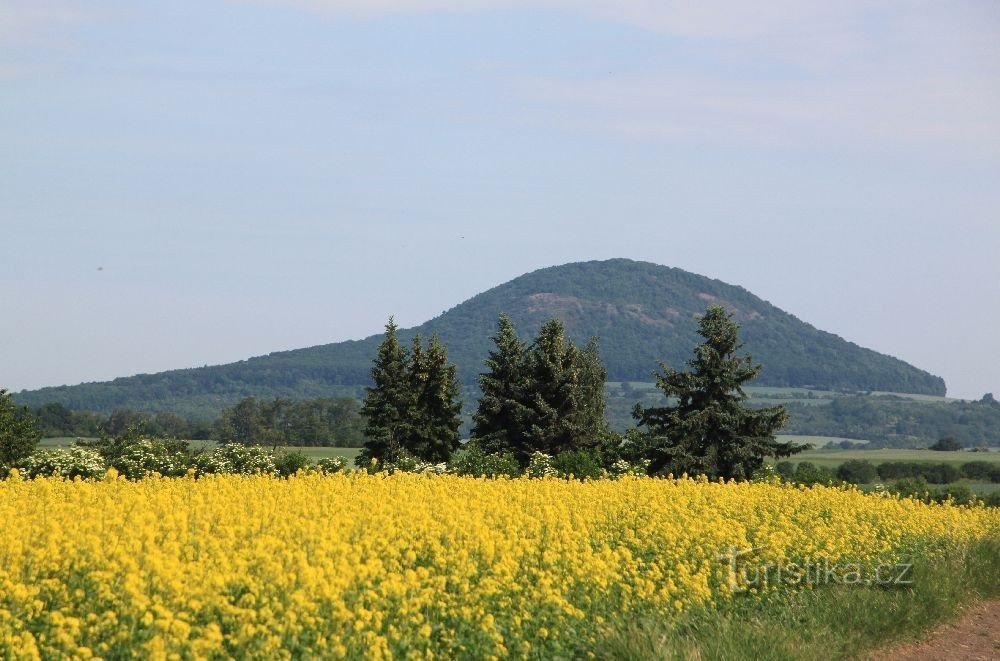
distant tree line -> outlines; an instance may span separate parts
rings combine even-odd
[[[869,447],[918,448],[928,447],[943,438],[951,438],[961,447],[1000,446],[1000,404],[988,394],[978,401],[930,402],[917,402],[893,395],[859,395],[838,397],[823,405],[788,404],[789,422],[785,429],[786,433],[846,437],[873,441]]]
[[[28,410],[43,437],[96,438],[102,436],[120,436],[130,429],[138,429],[148,436],[174,439],[232,441],[245,444],[272,445],[357,447],[362,444],[364,422],[360,415],[360,405],[354,398],[344,397],[296,401],[280,398],[270,400],[247,397],[223,411],[216,421],[189,420],[170,412],[149,413],[127,409],[117,409],[106,415],[85,411],[72,411],[57,402]]]

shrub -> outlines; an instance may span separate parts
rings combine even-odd
[[[954,504],[965,505],[970,504],[976,497],[967,486],[961,485],[950,485],[939,489],[934,493],[933,500],[940,503],[950,499]]]
[[[235,443],[229,443],[211,451],[197,456],[194,462],[194,466],[199,474],[217,473],[254,474],[277,474],[274,454],[266,448],[259,446],[247,446]]]
[[[160,440],[136,440],[123,448],[114,458],[106,459],[109,466],[114,467],[120,474],[129,479],[140,479],[151,473],[156,473],[163,476],[174,477],[184,475],[190,466],[190,457],[187,451],[187,443],[175,441],[168,443]],[[88,450],[97,451],[94,447]]]
[[[793,480],[795,483],[807,486],[817,484],[830,485],[836,480],[833,471],[825,467],[816,466],[812,462],[804,461],[797,464]]]
[[[477,446],[471,446],[456,454],[449,466],[450,470],[456,474],[477,477],[493,477],[502,476],[515,477],[519,475],[521,471],[520,466],[512,453],[488,453]]]
[[[790,461],[779,461],[775,466],[775,471],[783,480],[790,481],[793,479],[795,471],[795,464]]]
[[[274,457],[275,469],[279,476],[287,477],[293,475],[299,471],[309,468],[312,464],[309,458],[300,451],[290,452],[285,451],[278,454]]]
[[[962,478],[962,474],[959,469],[949,464],[940,463],[942,464],[928,464],[922,467],[921,474],[929,483],[936,484],[947,484],[955,482]]]
[[[903,497],[911,497],[920,500],[927,501],[929,497],[928,481],[921,477],[914,478],[905,478],[898,481],[890,487],[890,491]]]
[[[996,490],[983,497],[984,504],[991,507],[1000,507],[1000,490]]]
[[[838,479],[855,484],[866,484],[875,482],[879,475],[874,466],[868,460],[850,460],[845,462],[838,467],[836,472]]]
[[[329,474],[344,471],[347,465],[347,459],[342,456],[331,456],[319,460],[316,464],[316,469],[323,473]]]
[[[995,466],[991,462],[979,460],[964,463],[961,467],[961,471],[966,478],[977,480],[989,480],[991,472]]]
[[[400,453],[398,459],[394,462],[381,463],[377,462],[370,462],[366,468],[370,474],[386,471],[390,473],[400,472],[413,473],[443,473],[447,472],[447,465],[443,463],[435,464],[425,461],[405,451]]]
[[[551,466],[558,476],[566,478],[573,477],[577,479],[597,479],[603,476],[605,472],[598,457],[595,453],[584,450],[569,450],[557,454],[551,461]]]
[[[47,450],[35,452],[21,461],[17,467],[22,477],[31,478],[53,476],[88,479],[101,477],[107,472],[107,466],[99,453],[92,449],[78,446],[72,448]]]
[[[914,462],[905,462],[897,461],[895,462],[885,462],[878,465],[877,470],[879,477],[884,480],[892,480],[911,477],[917,477],[921,474],[920,465]]]
[[[940,451],[958,451],[963,449],[963,445],[956,439],[950,437],[946,437],[939,440],[928,448],[931,450]]]
[[[640,459],[635,463],[631,463],[624,459],[619,459],[606,469],[609,476],[613,478],[621,477],[626,475],[639,476],[647,476],[650,463],[649,459]]]
[[[525,474],[533,478],[552,477],[558,475],[552,464],[552,459],[549,455],[535,450],[530,456],[528,465],[526,469]]]

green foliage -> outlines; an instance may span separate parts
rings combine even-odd
[[[462,404],[460,399],[456,367],[448,362],[447,351],[436,336],[432,337],[425,352],[417,335],[413,341],[411,356],[410,382],[415,402],[413,416],[404,445],[409,452],[422,460],[433,463],[446,462],[454,451],[460,447],[459,438]]]
[[[965,477],[976,480],[990,480],[992,475],[1000,469],[997,465],[987,461],[971,461],[962,464],[960,470]]]
[[[362,414],[366,420],[364,449],[356,459],[358,466],[367,466],[374,457],[382,465],[394,466],[413,461],[436,464],[447,461],[453,451],[458,448],[461,407],[456,367],[448,362],[447,350],[437,337],[432,338],[425,351],[419,336],[414,336],[410,352],[400,345],[394,320],[390,318],[372,370],[373,387],[368,388]]]
[[[197,455],[194,459],[193,466],[199,475],[208,474],[241,474],[245,475],[262,474],[277,474],[276,458],[273,452],[261,446],[248,446],[236,443],[228,443],[211,451]]]
[[[930,489],[926,480],[922,477],[903,478],[889,486],[889,491],[902,497],[914,498],[920,500],[929,500]]]
[[[406,350],[400,343],[394,318],[390,317],[386,326],[385,337],[379,347],[371,372],[372,386],[367,389],[362,414],[366,420],[364,449],[357,459],[358,466],[368,465],[373,458],[385,463],[393,463],[400,459],[405,450],[405,442],[415,415],[416,404],[410,379],[410,360]]]
[[[114,468],[123,476],[130,479],[139,479],[154,473],[166,477],[184,476],[191,464],[191,455],[185,442],[172,442],[150,439],[141,439],[129,445],[116,457],[112,459],[104,458],[107,465]]]
[[[687,362],[690,371],[679,371],[660,363],[664,373],[656,374],[657,384],[665,397],[677,403],[665,406],[645,408],[637,404],[633,415],[648,438],[650,469],[654,474],[705,474],[711,477],[749,479],[761,466],[766,456],[787,457],[806,447],[775,441],[774,434],[785,422],[788,413],[782,406],[751,410],[743,404],[747,397],[741,386],[761,373],[761,366],[753,364],[751,356],[736,356],[742,346],[738,338],[738,325],[722,307],[714,306],[709,308],[700,322],[699,333],[705,341],[694,349],[695,357]]]
[[[796,484],[807,486],[816,485],[833,485],[836,481],[836,476],[832,470],[823,466],[818,466],[809,461],[798,462],[791,480]]]
[[[775,464],[775,473],[781,478],[786,481],[792,481],[795,471],[795,463],[788,461],[780,461]]]
[[[487,452],[510,452],[525,466],[533,452],[555,455],[561,452],[595,447],[606,428],[604,417],[604,380],[606,374],[594,339],[582,350],[566,338],[562,323],[554,319],[544,324],[535,340],[527,348],[522,344],[509,318],[501,315],[493,341],[496,347],[487,360],[488,371],[480,375],[480,383],[484,394],[474,415],[473,441]]]
[[[995,540],[915,555],[910,587],[887,589],[881,586],[829,585],[794,592],[782,591],[770,596],[696,609],[674,618],[639,617],[609,624],[607,637],[593,649],[598,659],[645,660],[818,659],[886,658],[885,647],[897,641],[912,641],[936,624],[955,617],[973,600],[1000,596],[1000,544]]]
[[[944,381],[894,358],[865,349],[808,325],[741,288],[675,268],[622,259],[604,261],[567,264],[535,271],[480,294],[419,327],[399,333],[405,343],[416,333],[428,337],[437,333],[448,348],[462,381],[473,384],[490,347],[488,337],[497,316],[506,311],[518,327],[533,333],[553,316],[564,323],[569,337],[580,343],[593,335],[602,339],[602,354],[612,381],[643,381],[648,377],[649,366],[660,360],[680,365],[697,339],[697,319],[708,299],[734,310],[749,350],[768,367],[760,384],[851,391],[870,390],[944,395]],[[225,365],[122,378],[109,382],[49,388],[18,394],[19,401],[34,407],[56,401],[72,409],[108,413],[117,408],[171,411],[188,418],[214,419],[224,407],[231,407],[245,397],[304,399],[337,396],[358,397],[361,388],[370,384],[370,361],[382,338],[375,336],[366,339],[275,353]]]
[[[57,476],[71,479],[75,478],[88,479],[97,478],[103,476],[107,469],[105,462],[99,453],[95,449],[79,446],[75,446],[67,449],[41,450],[21,459],[17,464],[18,471],[22,477],[29,478]]]
[[[6,390],[0,388],[0,468],[13,466],[32,453],[41,437],[41,432],[37,427],[34,419],[27,407],[15,405],[11,397]]]
[[[791,434],[808,434],[830,436],[847,436],[871,441],[869,447],[917,448],[924,447],[944,437],[951,437],[965,447],[1000,444],[1000,405],[986,405],[979,401],[924,402],[892,395],[869,395],[857,394],[832,398],[827,404],[814,406],[797,403],[789,404],[790,419],[784,431]]]
[[[855,484],[867,484],[875,482],[879,476],[874,465],[870,462],[865,460],[848,460],[839,466],[836,472],[837,478],[843,481]]]
[[[525,367],[526,348],[518,336],[511,319],[503,313],[499,318],[497,332],[492,338],[495,348],[489,352],[486,362],[486,371],[479,375],[481,394],[477,409],[473,416],[472,436],[477,447],[485,453],[501,453],[517,451],[523,455],[529,451],[522,432],[529,414],[525,401],[530,386]]]
[[[277,474],[283,477],[287,477],[293,475],[302,470],[308,469],[312,464],[309,458],[301,452],[296,451],[294,452],[283,451],[276,454],[274,460],[275,470]]]
[[[323,458],[316,462],[315,468],[323,473],[332,474],[346,470],[347,464],[347,459],[342,456],[332,456]]]
[[[183,476],[191,465],[193,454],[187,441],[158,438],[146,432],[143,423],[136,426],[129,426],[112,436],[104,433],[95,441],[78,441],[76,445],[93,450],[99,454],[106,467],[113,467],[123,476],[130,479],[139,479],[151,473],[156,473],[162,476]]]
[[[475,477],[517,477],[521,471],[520,465],[512,453],[489,453],[474,444],[469,444],[454,456],[449,464],[449,470],[459,475],[465,475]]]
[[[587,479],[598,479],[605,476],[606,472],[596,452],[592,450],[570,450],[559,453],[552,458],[551,466],[556,472],[558,476],[566,478]]]
[[[930,450],[941,451],[957,451],[963,449],[963,445],[957,439],[950,437],[940,438],[936,443],[928,447]]]
[[[268,401],[251,397],[241,400],[236,406],[224,410],[216,426],[215,438],[222,440],[258,445],[273,445],[358,447],[362,445],[364,421],[358,401],[348,398],[323,398],[296,402],[280,398]]]

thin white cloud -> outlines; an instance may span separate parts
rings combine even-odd
[[[0,44],[6,44],[22,42],[33,42],[50,30],[75,24],[82,20],[83,13],[79,5],[61,0],[0,0]]]
[[[679,39],[714,65],[709,71],[661,70],[638,77],[574,79],[528,74],[513,83],[528,105],[542,103],[551,111],[539,115],[564,117],[561,123],[602,129],[642,138],[775,142],[856,139],[948,143],[1000,150],[1000,10],[988,2],[960,2],[931,6],[902,1],[841,1],[780,0],[763,3],[738,3],[716,0],[697,2],[650,0],[248,0],[301,8],[334,16],[373,17],[397,13],[462,12],[507,9],[557,10],[625,24]]]

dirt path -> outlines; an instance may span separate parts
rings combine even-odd
[[[1000,660],[1000,601],[989,601],[977,605],[966,611],[958,621],[937,627],[925,641],[896,646],[875,654],[870,658],[891,661],[993,661]]]

